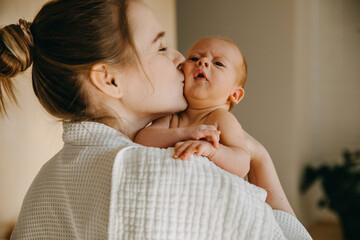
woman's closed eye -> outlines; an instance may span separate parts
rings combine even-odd
[[[166,52],[167,51],[167,47],[162,47],[158,50],[161,52]]]

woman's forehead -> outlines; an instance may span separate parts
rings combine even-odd
[[[129,22],[131,27],[135,42],[148,45],[151,45],[155,39],[163,36],[163,27],[157,19],[149,7],[144,3],[140,1],[135,1],[131,3],[129,10]]]

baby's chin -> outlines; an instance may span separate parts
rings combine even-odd
[[[204,99],[203,99],[188,97],[187,100],[188,105],[186,106],[189,108],[197,108],[195,109],[202,108],[206,108],[211,107],[207,105],[209,105],[209,102]]]

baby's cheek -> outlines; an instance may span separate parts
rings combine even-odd
[[[189,62],[185,61],[182,68],[184,73],[185,74],[189,74],[191,69],[191,64]]]

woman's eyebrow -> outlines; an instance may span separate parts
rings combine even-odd
[[[153,44],[161,38],[164,37],[165,33],[164,31],[160,32],[159,32],[156,36],[152,42],[152,44]]]

